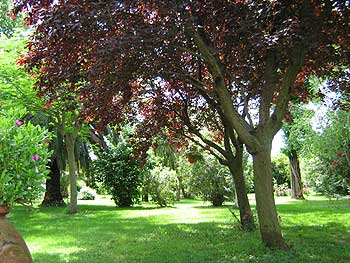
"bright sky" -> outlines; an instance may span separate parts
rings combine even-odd
[[[283,133],[281,129],[276,135],[274,138],[274,139],[272,143],[272,150],[271,155],[274,156],[275,156],[280,153],[280,149],[284,146],[283,137]]]

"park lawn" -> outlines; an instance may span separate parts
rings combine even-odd
[[[284,235],[288,242],[293,248],[289,251],[275,251],[264,248],[259,240],[259,232],[245,233],[238,230],[234,220],[227,206],[216,208],[211,207],[200,201],[184,200],[169,208],[160,208],[150,205],[140,206],[128,209],[115,208],[112,201],[104,199],[93,201],[80,201],[78,216],[65,214],[65,208],[42,208],[29,211],[23,207],[17,207],[10,213],[9,218],[23,235],[26,240],[34,258],[34,263],[116,263],[120,262],[131,263],[159,263],[194,262],[198,263],[213,262],[264,262],[269,263],[276,262],[314,262],[320,263],[324,262],[335,263],[350,262],[350,200],[331,200],[319,198],[312,198],[306,201],[295,201],[285,197],[276,199]]]

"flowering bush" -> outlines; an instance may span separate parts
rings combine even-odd
[[[0,205],[13,206],[15,203],[30,204],[40,196],[44,190],[43,185],[44,179],[48,172],[46,165],[50,154],[48,150],[48,145],[45,139],[49,136],[47,131],[39,126],[35,126],[30,123],[24,123],[18,116],[23,116],[24,112],[20,112],[13,110],[5,110],[0,108],[0,198]]]
[[[277,197],[278,196],[288,196],[290,194],[290,190],[287,183],[284,183],[280,185],[277,184],[275,180],[273,181],[275,181],[274,186],[274,191]]]
[[[87,187],[85,187],[85,186],[81,188],[78,194],[78,199],[81,200],[95,200],[97,195],[96,191],[94,189]]]

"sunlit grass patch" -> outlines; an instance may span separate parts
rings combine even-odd
[[[285,237],[292,246],[291,251],[275,251],[264,248],[261,244],[258,231],[251,233],[246,233],[239,231],[229,210],[231,204],[217,208],[201,201],[189,200],[184,200],[168,208],[158,208],[150,204],[146,204],[127,209],[116,208],[111,200],[105,199],[93,201],[84,201],[79,204],[79,215],[69,215],[65,213],[65,208],[42,208],[29,211],[22,207],[16,207],[9,217],[26,239],[34,258],[34,262],[43,263],[59,263],[63,262],[80,263],[101,262],[105,263],[126,262],[147,262],[151,263],[164,262],[224,262],[279,262],[331,262],[350,262],[350,200],[332,201],[327,199],[303,200],[294,201],[289,198],[277,198],[277,204],[278,212],[282,219],[281,223]]]

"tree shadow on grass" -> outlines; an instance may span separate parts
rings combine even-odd
[[[345,262],[350,256],[345,248],[335,247],[331,242],[317,243],[323,238],[319,237],[317,240],[308,238],[308,233],[313,232],[312,228],[304,227],[304,239],[297,239],[298,245],[294,245],[294,249],[290,251],[278,251],[268,250],[262,247],[257,233],[246,233],[235,231],[229,227],[213,223],[179,224],[169,224],[159,225],[153,224],[143,219],[133,219],[132,221],[126,220],[120,220],[113,222],[106,221],[98,225],[91,224],[89,231],[72,233],[75,239],[64,244],[69,248],[75,247],[77,249],[60,257],[52,259],[44,253],[34,253],[35,262],[56,263],[64,262],[77,263],[102,262],[107,263],[126,262],[147,262],[151,263],[162,262],[194,262],[198,263],[209,262],[267,262],[271,263],[278,262],[318,262]],[[286,231],[294,233],[295,229],[290,229]]]
[[[319,262],[327,262],[331,263],[336,262],[338,263],[343,262],[350,262],[350,232],[348,228],[344,227],[344,225],[339,223],[329,222],[331,223],[325,223],[318,225],[298,225],[284,226],[283,229],[284,235],[289,242],[296,251],[299,251],[302,256],[307,255],[314,260],[319,259]]]
[[[11,218],[24,237],[29,241],[29,246],[32,250],[35,263],[88,263],[147,262],[151,263],[182,262],[203,263],[210,262],[244,262],[275,263],[302,262],[313,263],[350,262],[350,237],[345,236],[344,224],[328,223],[321,226],[282,224],[285,237],[293,246],[292,251],[275,251],[264,248],[261,244],[258,231],[251,233],[245,233],[233,228],[232,220],[220,221],[191,222],[178,224],[173,215],[169,216],[168,211],[175,212],[171,209],[163,209],[158,212],[156,207],[146,208],[139,207],[126,209],[99,205],[79,205],[79,215],[70,216],[64,213],[64,208],[49,208],[27,211],[22,208],[16,208]],[[283,212],[297,216],[298,211],[302,213],[310,212],[323,212],[323,201],[311,201],[311,206],[303,209],[303,204],[293,202],[278,205],[279,209]],[[193,207],[211,212],[224,212],[230,205],[222,207],[199,207],[195,205]]]
[[[130,207],[125,207],[109,206],[90,204],[86,204],[84,205],[78,205],[78,208],[79,212],[82,211],[126,211],[145,210],[153,210],[162,209],[159,207],[150,205],[142,206],[139,205]]]
[[[202,209],[205,209],[220,210],[224,208],[225,209],[238,209],[235,205],[231,204],[232,205],[228,204],[226,204],[221,206],[205,205],[198,205],[190,206],[193,208],[200,209],[204,210]]]

